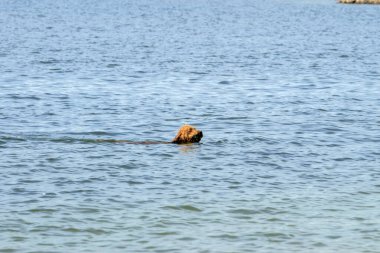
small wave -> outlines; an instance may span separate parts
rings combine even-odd
[[[40,64],[46,64],[46,65],[59,63],[60,61],[55,59],[51,59],[49,60],[42,60],[37,62]]]
[[[109,232],[102,229],[90,228],[83,229],[72,227],[68,227],[70,228],[65,228],[61,230],[65,232],[76,233],[88,233],[98,235],[104,234],[108,234]]]
[[[194,206],[190,205],[180,205],[178,206],[165,206],[162,208],[166,209],[179,210],[190,211],[197,212],[201,212],[202,210]]]
[[[243,208],[230,210],[226,212],[233,214],[251,215],[262,214],[282,214],[286,212],[279,210],[275,208],[267,207],[268,208],[256,209],[245,209]]]
[[[33,208],[35,209],[30,209],[27,211],[34,213],[53,213],[57,211],[56,209],[42,208]]]
[[[236,214],[251,215],[260,213],[260,211],[259,210],[243,209],[235,209],[230,211],[229,212],[229,213]]]
[[[295,236],[284,234],[285,233],[275,232],[266,232],[268,233],[263,233],[261,234],[265,237],[272,238],[285,239],[289,239],[294,237]]]
[[[220,235],[213,235],[209,237],[213,238],[226,239],[235,239],[239,238],[238,236],[230,234],[222,234]]]
[[[0,144],[1,142],[6,143],[8,141],[28,141],[24,138],[19,137],[7,136],[0,136]]]
[[[82,207],[84,208],[77,208],[76,210],[80,212],[81,213],[88,213],[86,214],[91,213],[97,213],[101,210],[93,208],[88,208]]]
[[[51,163],[56,162],[60,160],[61,160],[61,158],[55,157],[48,157],[50,158],[46,158],[46,161]]]
[[[130,185],[136,185],[145,184],[143,182],[131,180],[127,180],[129,181],[123,181]]]
[[[82,135],[80,136],[86,135],[109,136],[115,136],[120,134],[118,133],[102,131],[91,131],[87,132],[66,132],[62,134],[69,135]]]
[[[219,117],[215,119],[218,120],[245,120],[249,118],[246,116],[240,116],[242,117],[236,116],[232,116],[230,117]]]
[[[33,183],[39,183],[43,181],[40,180],[26,179],[22,179],[18,181],[18,183],[27,184],[31,183],[35,184]]]
[[[14,99],[30,100],[42,100],[38,97],[33,95],[27,96],[25,96],[13,94],[9,96],[9,98]]]
[[[48,141],[62,143],[135,143],[132,141],[123,140],[111,139],[99,139],[81,138],[63,137],[62,138],[48,139]]]
[[[163,232],[156,232],[151,234],[162,236],[179,235],[177,234],[179,234],[178,232],[170,231],[167,231]]]
[[[341,162],[344,161],[350,161],[354,159],[350,157],[342,157],[333,159],[335,161]]]
[[[69,138],[71,137],[62,137],[64,138],[50,139],[48,140],[52,142],[56,142],[61,143],[59,142],[66,143],[72,143],[79,142],[79,139]]]
[[[189,72],[190,74],[199,75],[206,75],[209,73],[205,72],[196,71],[193,71]]]
[[[117,63],[113,64],[109,64],[105,67],[110,68],[114,68],[120,66],[120,64],[115,64]]]
[[[211,145],[220,145],[228,143],[229,140],[227,139],[222,139],[220,140],[211,141],[207,142],[207,143]],[[201,144],[205,144],[203,143],[198,143]]]

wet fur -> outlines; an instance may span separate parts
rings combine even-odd
[[[195,143],[199,142],[202,139],[203,135],[202,131],[198,130],[194,127],[189,125],[183,125],[179,130],[176,136],[172,141],[172,143],[180,144]]]

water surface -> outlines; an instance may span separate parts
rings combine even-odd
[[[197,0],[129,1],[113,0],[101,1],[5,0],[0,2],[0,206],[0,252],[353,252],[380,252],[380,87],[380,55],[379,34],[380,7],[341,5],[329,0],[207,1]],[[131,145],[127,143],[101,143],[91,140],[102,139],[140,141],[171,141],[180,125],[189,122],[204,131],[201,145]]]

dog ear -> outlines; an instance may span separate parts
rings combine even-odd
[[[178,144],[179,144],[183,143],[183,139],[181,135],[179,133],[173,140],[172,142]]]

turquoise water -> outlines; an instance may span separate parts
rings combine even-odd
[[[286,0],[248,1],[195,0],[131,1],[112,0],[102,1],[5,0],[0,4],[0,252],[324,252],[380,252],[380,25],[380,7],[371,5],[340,5],[332,0]],[[203,131],[204,137],[200,145],[139,145],[92,141],[98,139],[141,141],[170,141],[183,123],[192,124]]]

